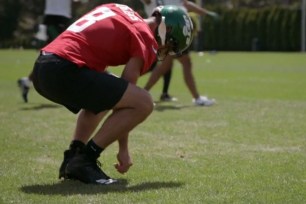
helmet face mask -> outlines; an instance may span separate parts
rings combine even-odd
[[[193,37],[193,25],[191,20],[187,13],[181,8],[176,6],[169,5],[167,6],[157,7],[157,11],[162,15],[162,19],[156,33],[156,38],[160,46],[164,46],[163,49],[164,51],[166,46],[168,51],[167,55],[168,54],[173,55],[178,55],[180,54],[189,47],[192,41]]]
[[[164,23],[164,16],[161,24],[164,24],[164,25],[159,26],[159,27],[156,34],[159,47],[157,51],[157,59],[161,61],[165,59],[165,58],[168,54],[172,55],[176,55],[176,53],[179,53],[179,50],[177,41],[168,34],[171,33],[171,27],[166,27],[166,25]]]
[[[157,51],[157,58],[159,61],[163,61],[166,57],[171,51],[171,47],[168,45],[162,45],[161,47],[160,45]]]
[[[173,38],[170,36],[171,37],[166,37],[167,41],[166,39],[166,43],[171,49],[169,51],[169,55],[176,55],[180,53],[180,50],[178,46],[179,46],[177,40]]]

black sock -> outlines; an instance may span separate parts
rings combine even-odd
[[[94,160],[95,160],[99,157],[101,153],[104,149],[100,147],[96,144],[95,144],[93,140],[90,140],[87,144],[85,148],[85,152],[88,157]]]
[[[168,94],[168,91],[170,84],[172,72],[172,69],[168,70],[163,76],[164,81],[163,86],[162,93],[164,94]]]
[[[78,140],[75,140],[71,141],[69,148],[70,150],[75,151],[83,149],[85,146],[86,145],[82,142]]]

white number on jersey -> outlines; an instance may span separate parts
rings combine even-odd
[[[117,4],[116,5],[117,7],[121,9],[121,11],[122,11],[133,21],[141,21],[141,19],[135,15],[135,11],[133,10],[129,7],[125,5]]]
[[[92,25],[98,21],[102,20],[109,17],[117,15],[109,8],[105,7],[100,7],[95,10],[87,14],[75,22],[70,26],[66,29],[73,32],[80,32]]]

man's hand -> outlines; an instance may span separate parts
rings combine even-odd
[[[128,152],[119,152],[117,155],[117,157],[118,163],[113,166],[117,169],[117,171],[122,174],[123,174],[127,172],[132,165],[133,165],[130,157]]]

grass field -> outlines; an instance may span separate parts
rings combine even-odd
[[[61,106],[51,103],[40,96],[32,89],[29,96],[30,101],[27,105],[22,102],[16,82],[18,77],[27,75],[30,70],[37,55],[35,51],[1,50],[0,55],[0,162],[0,203],[40,203],[119,203],[176,203],[268,203],[301,204],[306,203],[306,55],[298,53],[258,53],[222,52],[215,54],[204,53],[204,57],[192,53],[195,75],[200,93],[216,98],[217,105],[210,107],[194,107],[191,102],[191,96],[184,85],[180,65],[175,65],[170,91],[180,100],[174,103],[158,103],[152,115],[142,124],[131,133],[130,144],[134,165],[126,175],[121,175],[113,168],[117,148],[116,144],[108,148],[100,158],[104,169],[110,176],[120,179],[120,184],[111,186],[86,185],[75,181],[61,181],[57,179],[59,166],[62,160],[64,150],[68,147],[76,117]],[[150,91],[157,101],[161,88],[161,81]],[[138,83],[142,87],[148,76],[144,76]],[[121,68],[112,68],[116,72]]]

